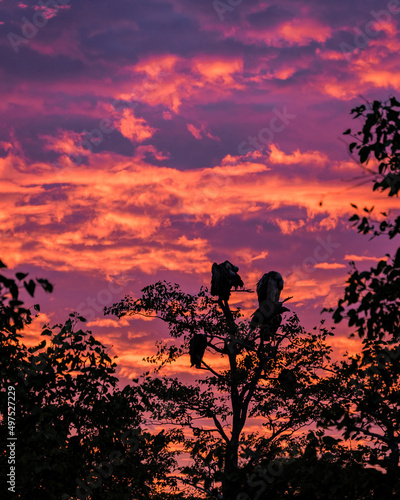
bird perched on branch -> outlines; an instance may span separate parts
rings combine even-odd
[[[212,268],[211,291],[211,295],[218,296],[218,302],[228,321],[234,321],[228,303],[232,287],[236,288],[245,286],[238,272],[239,268],[227,260],[221,264],[213,263]]]
[[[284,283],[283,279],[280,273],[275,271],[271,271],[268,273],[264,274],[257,284],[257,293],[258,297],[259,305],[265,300],[269,300],[274,303],[279,301],[281,290],[283,289]]]
[[[207,336],[204,334],[194,334],[192,338],[190,339],[189,348],[190,359],[191,363],[191,367],[195,365],[197,369],[201,368],[201,364],[205,351],[207,344]]]
[[[281,274],[275,271],[271,271],[271,272],[264,274],[257,284],[257,291],[259,306],[258,308],[252,316],[250,327],[253,329],[259,326],[269,326],[272,333],[275,333],[281,324],[282,318],[281,314],[290,310],[282,305],[286,300],[279,302],[280,294],[284,286],[284,282]]]

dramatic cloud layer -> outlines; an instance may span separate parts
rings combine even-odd
[[[301,0],[200,2],[184,0],[95,2],[68,0],[33,2],[3,1],[0,46],[1,59],[0,196],[1,257],[10,268],[28,269],[56,284],[52,298],[40,297],[46,306],[42,322],[60,320],[75,309],[89,318],[89,325],[120,358],[122,376],[128,377],[141,372],[143,355],[154,352],[154,340],[168,337],[165,328],[153,321],[104,319],[101,309],[161,278],[180,283],[190,293],[209,283],[211,262],[229,259],[238,265],[246,285],[252,289],[264,271],[279,270],[285,278],[284,296],[293,295],[292,306],[307,326],[318,324],[322,307],[332,305],[341,293],[350,260],[365,268],[383,257],[391,247],[387,241],[363,238],[355,233],[347,219],[353,211],[349,203],[395,212],[399,203],[372,191],[372,178],[349,154],[341,133],[348,127],[360,128],[363,122],[350,119],[350,109],[366,100],[385,99],[399,90],[400,72],[398,68],[400,1],[306,2]],[[232,300],[248,317],[256,306],[254,295],[234,295]],[[338,353],[355,348],[344,331],[334,342]],[[35,323],[30,342],[41,326]]]

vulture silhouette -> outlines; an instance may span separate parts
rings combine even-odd
[[[280,294],[284,286],[284,282],[281,274],[275,271],[271,271],[268,273],[264,274],[257,284],[257,292],[259,304],[260,306],[263,301],[268,300],[274,303],[279,302]]]
[[[212,268],[211,291],[211,295],[218,297],[218,303],[220,306],[226,317],[230,321],[234,321],[228,304],[232,287],[236,288],[245,286],[238,272],[239,268],[227,260],[221,264],[213,263]]]
[[[279,302],[280,294],[284,286],[284,282],[281,274],[275,271],[271,271],[264,274],[257,284],[257,291],[259,306],[257,310],[253,313],[250,327],[253,329],[259,326],[266,326],[268,325],[272,334],[276,333],[282,321],[282,313],[290,310],[283,305],[283,302]]]
[[[205,334],[194,334],[192,338],[190,339],[189,348],[190,359],[191,363],[191,367],[194,366],[199,369],[201,366],[202,359],[204,355],[207,344],[207,338]]]

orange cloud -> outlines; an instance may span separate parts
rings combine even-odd
[[[195,72],[200,74],[207,81],[215,84],[237,88],[243,87],[237,83],[234,78],[234,74],[242,74],[243,70],[243,63],[242,59],[224,60],[213,58],[201,58],[194,61],[192,66]]]
[[[204,137],[208,137],[215,140],[220,140],[218,137],[214,136],[209,132],[206,129],[205,125],[203,124],[198,128],[194,125],[189,123],[187,126],[188,131],[198,140],[202,140]]]
[[[236,80],[241,76],[243,69],[243,63],[241,59],[196,57],[191,60],[176,56],[163,55],[161,56],[151,56],[144,59],[134,66],[128,69],[135,83],[129,89],[126,84],[123,89],[114,94],[115,98],[130,101],[141,101],[154,106],[162,104],[177,114],[184,100],[200,100],[215,101],[237,89],[243,88],[242,84]],[[167,120],[169,115],[165,115]]]
[[[286,165],[306,163],[308,166],[312,165],[321,166],[325,165],[328,161],[327,155],[318,151],[310,151],[303,153],[298,149],[291,154],[286,154],[278,148],[275,144],[271,144],[270,148],[269,161],[275,164],[282,164]]]
[[[306,46],[316,41],[322,43],[329,39],[333,33],[333,29],[329,26],[320,22],[319,20],[315,19],[303,9],[303,12],[289,21],[277,23],[273,26],[269,26],[268,29],[256,29],[248,23],[244,22],[239,25],[235,25],[227,27],[222,26],[225,37],[231,37],[242,42],[266,45],[277,48],[292,46]]]
[[[275,222],[279,227],[283,235],[284,234],[290,234],[297,230],[298,229],[305,226],[306,223],[305,220],[300,220],[296,221],[290,220],[284,220],[276,216],[275,221]]]
[[[320,22],[311,18],[296,18],[291,21],[284,24],[279,28],[279,34],[282,40],[300,45],[308,45],[313,41],[322,42],[326,41],[332,34],[332,30],[329,26],[321,24]]]
[[[331,337],[329,342],[331,346],[335,348],[337,358],[343,357],[343,354],[347,353],[351,356],[356,354],[360,352],[362,348],[362,343],[361,339],[353,338],[352,339],[343,337],[336,335],[333,337]]]
[[[339,99],[348,100],[357,97],[361,93],[369,91],[371,87],[380,88],[398,87],[400,80],[400,73],[396,64],[400,43],[398,39],[398,29],[396,23],[383,23],[378,26],[381,33],[380,38],[372,39],[367,36],[368,43],[366,47],[359,48],[355,43],[346,49],[338,47],[337,52],[324,49],[317,51],[318,57],[325,60],[345,60],[351,69],[351,73],[340,73],[336,76],[330,72],[327,80],[325,73],[317,77],[311,82],[312,86],[318,88],[321,92]],[[353,52],[346,52],[352,48]]]
[[[306,158],[317,163],[326,159],[319,152],[305,153],[298,150],[286,155],[273,145],[270,155],[248,154],[245,158],[226,156],[219,166],[181,171],[176,169],[149,165],[140,152],[132,159],[109,153],[93,154],[88,157],[89,165],[79,167],[66,160],[64,168],[53,168],[47,164],[26,165],[22,159],[11,154],[0,160],[0,170],[8,176],[0,182],[0,201],[3,256],[11,266],[24,262],[40,263],[43,267],[65,270],[87,270],[112,275],[127,270],[138,269],[146,273],[154,273],[161,269],[191,272],[195,265],[198,272],[208,272],[210,244],[207,238],[183,233],[173,221],[198,222],[213,227],[221,224],[229,217],[235,216],[244,221],[260,216],[280,228],[281,234],[294,234],[297,230],[311,232],[335,228],[339,220],[352,212],[349,200],[361,206],[375,204],[377,212],[397,207],[396,201],[371,192],[369,186],[357,186],[350,194],[339,180],[331,181],[287,175],[284,169],[275,168],[280,157],[283,165],[297,161],[301,164]],[[302,218],[284,216],[273,211],[283,207],[304,209]],[[267,249],[264,253],[248,252],[246,259],[250,262],[264,259],[268,254]],[[65,152],[69,142],[48,142],[49,147]],[[320,206],[320,192],[324,192],[324,204]],[[14,168],[23,162],[22,172]],[[57,185],[49,191],[44,185]],[[24,227],[29,221],[29,234]],[[274,170],[267,166],[274,165]]]
[[[321,263],[317,263],[315,266],[315,268],[326,269],[334,269],[347,268],[347,266],[343,264],[337,263],[333,263],[323,262]]]
[[[89,150],[81,145],[84,139],[83,134],[72,131],[64,130],[57,130],[57,136],[41,135],[40,137],[44,142],[43,147],[45,151],[53,151],[62,154],[68,155],[77,154],[86,156],[90,154]]]
[[[193,124],[187,124],[187,128],[192,135],[198,140],[200,140],[202,139],[201,130],[196,128]]]
[[[385,260],[388,258],[385,256],[380,258],[371,256],[361,256],[353,254],[346,254],[344,258],[345,259],[349,261],[355,261],[353,262],[362,261],[368,261],[368,260],[377,262],[381,260]]]
[[[125,318],[121,318],[117,320],[102,318],[103,319],[98,319],[91,321],[87,323],[87,326],[91,328],[94,326],[101,327],[107,327],[120,328],[124,326],[129,326],[129,321]]]
[[[120,118],[116,118],[114,123],[116,127],[121,133],[121,134],[129,139],[134,142],[142,142],[152,136],[156,130],[148,125],[144,119],[135,117],[134,111],[129,108],[122,110],[122,115]]]

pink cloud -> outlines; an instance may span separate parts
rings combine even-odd
[[[278,33],[283,41],[300,45],[308,45],[311,41],[324,42],[332,35],[332,29],[328,26],[321,23],[311,18],[296,18],[289,22],[283,24],[279,29]]]
[[[141,101],[153,106],[164,105],[171,111],[178,113],[184,101],[193,100],[217,100],[223,95],[227,95],[236,89],[240,89],[244,86],[236,80],[243,72],[243,63],[241,59],[206,57],[201,56],[190,59],[169,55],[162,56],[152,56],[142,60],[134,66],[124,70],[131,75],[135,82],[128,90],[127,86],[114,94],[115,98],[131,101]]]
[[[130,109],[123,109],[121,118],[115,118],[115,124],[116,128],[120,131],[122,135],[134,142],[142,142],[151,137],[155,132],[157,130],[149,126],[143,118],[136,118],[134,112]]]
[[[322,262],[323,263],[318,263],[314,266],[317,268],[324,269],[334,269],[347,268],[347,266],[343,264],[338,263],[334,263]]]
[[[192,135],[198,140],[201,140],[202,138],[201,130],[196,128],[193,124],[187,124],[187,128]]]
[[[359,262],[366,261],[372,261],[377,262],[381,260],[387,260],[387,257],[385,256],[379,258],[379,257],[368,256],[364,256],[352,254],[346,254],[344,258],[349,261]]]
[[[0,220],[2,229],[8,231],[3,238],[3,253],[12,266],[22,262],[39,262],[46,267],[62,270],[88,270],[94,272],[115,273],[129,269],[138,269],[146,273],[154,273],[161,268],[191,272],[194,262],[198,270],[208,269],[210,244],[207,238],[181,233],[172,220],[176,218],[215,227],[220,226],[227,218],[235,216],[244,221],[260,216],[278,226],[283,235],[334,229],[342,218],[346,219],[353,209],[348,205],[349,194],[340,181],[321,181],[311,176],[288,178],[284,169],[270,170],[261,160],[258,153],[253,161],[228,156],[216,167],[180,171],[176,169],[149,165],[141,155],[130,161],[115,154],[102,153],[88,156],[89,165],[79,167],[70,162],[63,168],[56,169],[44,164],[37,164],[35,173],[27,164],[23,175],[13,169],[16,160],[9,156],[0,160],[0,168],[9,176],[0,183],[0,189],[4,194],[0,206],[3,214]],[[377,193],[371,194],[369,186],[360,186],[352,191],[351,200],[360,206],[375,204],[377,211],[397,206],[395,200],[387,200]],[[75,136],[66,133],[59,139],[48,138],[47,147],[62,154],[72,147]],[[46,191],[41,185],[62,182],[62,197],[55,199],[46,197]],[[293,219],[274,212],[285,207],[304,209],[303,217]],[[302,165],[306,153],[299,151],[282,156],[283,166],[288,158],[291,164],[296,160]],[[251,252],[248,257],[249,261],[263,260],[269,253]],[[80,213],[79,225],[65,225],[63,221]],[[20,228],[30,220],[30,233],[21,232]],[[321,191],[325,193],[324,204],[320,205]],[[321,155],[313,153],[312,157],[320,162]],[[33,205],[28,201],[32,198],[39,199]],[[273,155],[279,150],[272,147]],[[268,164],[268,154],[263,160]]]
[[[209,132],[207,130],[205,125],[201,124],[199,128],[192,124],[188,123],[187,126],[188,131],[198,140],[202,140],[205,137],[207,137],[214,140],[220,141],[219,137],[214,136]]]
[[[321,166],[325,165],[328,161],[327,155],[318,151],[307,152],[301,153],[299,149],[291,154],[287,155],[282,151],[274,144],[271,144],[270,148],[269,161],[276,164],[287,164],[285,165],[306,163],[308,165],[312,165]]]
[[[303,9],[302,13],[290,20],[286,21],[278,22],[266,29],[262,28],[255,28],[245,20],[239,25],[222,26],[222,30],[225,37],[231,37],[249,44],[254,43],[258,45],[266,45],[277,48],[282,48],[292,46],[305,46],[309,45],[313,42],[324,42],[330,38],[334,30],[327,24],[325,24],[314,18]],[[262,5],[260,10],[263,10]]]

